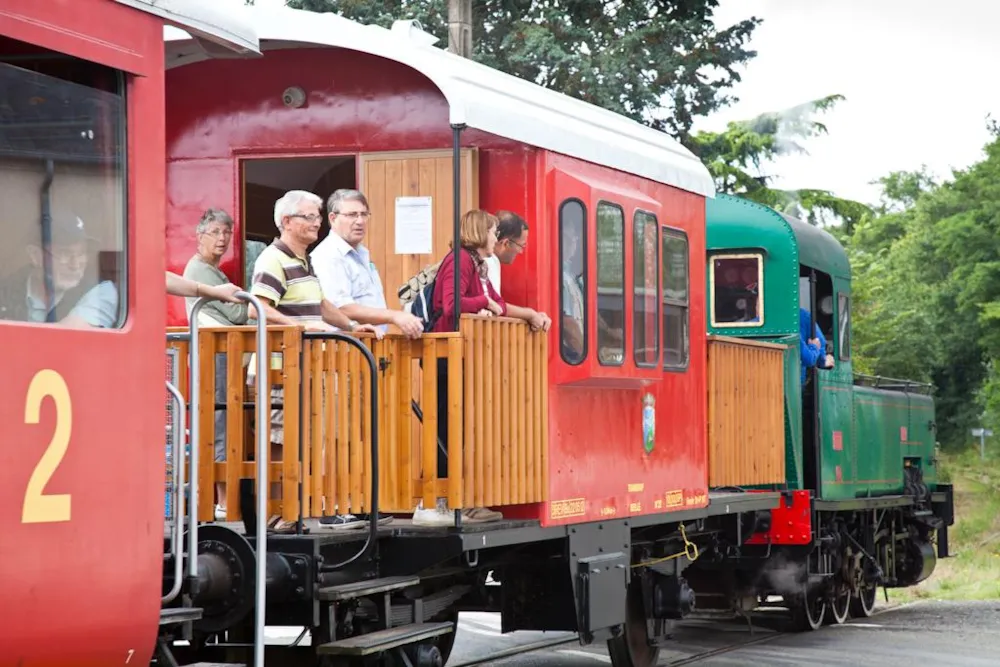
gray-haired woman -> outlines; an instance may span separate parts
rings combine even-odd
[[[232,241],[234,223],[230,215],[222,209],[211,208],[204,212],[195,229],[197,247],[196,252],[186,265],[183,277],[196,282],[211,286],[225,285],[231,282],[219,267],[220,261],[229,249]],[[250,315],[247,302],[229,303],[218,301],[210,301],[203,306],[199,314],[199,326],[210,327],[246,325]],[[215,410],[214,461],[219,462],[226,461],[226,410]],[[215,372],[216,376],[215,399],[217,404],[226,402],[227,374],[226,354],[217,354],[215,360]],[[215,520],[224,520],[226,515],[226,484],[220,481],[216,486],[218,501],[215,510]],[[188,319],[198,298],[189,297],[185,300]]]

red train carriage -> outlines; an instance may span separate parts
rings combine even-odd
[[[0,460],[0,664],[26,666],[141,664],[149,660],[158,623],[161,570],[162,449],[148,444],[162,441],[163,367],[160,361],[165,302],[163,281],[164,93],[164,23],[174,23],[199,36],[199,44],[242,52],[257,49],[256,38],[235,20],[223,30],[212,12],[191,3],[94,0],[2,0],[0,10],[0,190],[4,202],[0,332],[7,354],[0,377],[0,412],[5,434]],[[103,329],[58,327],[53,321],[98,324]],[[62,309],[72,294],[81,298],[80,308]]]
[[[167,264],[179,272],[194,251],[194,227],[205,208],[224,207],[236,218],[235,245],[221,266],[233,282],[247,284],[247,247],[274,238],[273,204],[288,189],[306,189],[325,196],[339,187],[359,188],[368,196],[373,216],[366,241],[394,309],[396,287],[449,251],[456,216],[468,208],[521,211],[531,224],[529,248],[501,277],[505,299],[551,313],[555,325],[547,337],[511,320],[464,317],[459,332],[366,342],[373,355],[370,375],[358,351],[284,327],[269,327],[267,382],[283,388],[285,455],[266,467],[283,491],[266,509],[298,524],[297,535],[268,535],[265,555],[243,537],[255,534],[253,437],[264,437],[249,414],[265,388],[249,390],[239,378],[239,358],[257,349],[249,326],[184,332],[186,317],[179,299],[169,306],[170,348],[198,358],[179,375],[198,375],[201,388],[187,396],[198,427],[195,512],[202,521],[213,521],[212,485],[222,481],[231,489],[226,522],[203,528],[187,648],[163,636],[164,651],[204,660],[259,639],[263,622],[310,628],[312,647],[267,647],[280,660],[348,659],[399,649],[415,664],[438,665],[447,659],[459,609],[502,610],[505,629],[578,630],[584,643],[608,639],[616,666],[653,665],[666,620],[689,612],[694,599],[681,574],[691,559],[725,553],[755,527],[758,511],[777,506],[777,494],[709,493],[707,468],[705,292],[705,200],[714,190],[705,167],[671,138],[626,119],[442,51],[408,21],[389,31],[326,14],[256,7],[246,12],[261,38],[262,60],[207,60],[183,33],[167,35]],[[415,504],[442,496],[456,509],[485,506],[503,511],[500,522],[431,529],[409,525]],[[429,253],[396,252],[405,228],[395,209],[399,197],[431,198]],[[226,351],[231,375],[225,398],[229,462],[213,463],[215,381],[211,357]],[[393,512],[394,523],[364,531],[331,532],[314,521],[337,505],[339,512]],[[449,400],[448,475],[436,477],[435,407]],[[266,614],[253,618],[249,573],[267,559]],[[438,397],[431,368],[445,358],[454,383]],[[243,583],[218,591],[209,581],[237,568]],[[583,348],[563,346],[573,321],[585,332]],[[584,297],[579,310],[563,305],[574,288]],[[350,399],[334,399],[329,386],[349,387]],[[491,571],[501,590],[482,584]]]

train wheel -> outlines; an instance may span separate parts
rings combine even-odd
[[[650,644],[650,637],[642,599],[641,578],[634,577],[628,589],[626,603],[626,617],[625,630],[623,634],[608,640],[608,648],[613,667],[653,667],[658,662],[659,648]]]
[[[850,615],[856,618],[866,618],[871,616],[874,610],[877,593],[877,586],[871,582],[866,582],[859,587],[858,595],[852,597],[850,607]]]
[[[852,597],[850,589],[845,586],[839,586],[837,590],[836,595],[833,599],[828,601],[825,617],[825,624],[842,624],[848,619],[852,601]]]
[[[788,598],[788,607],[791,613],[791,629],[796,632],[816,630],[822,627],[827,606],[825,598],[817,586],[810,587],[807,583],[803,583],[801,592]]]
[[[458,630],[459,611],[451,611],[444,620],[451,621],[454,625],[453,631],[437,637],[434,643],[437,647],[442,657],[442,665],[447,665],[447,663],[455,643]]]

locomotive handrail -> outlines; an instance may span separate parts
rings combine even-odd
[[[378,368],[373,352],[357,338],[349,335],[337,332],[318,332],[304,331],[302,340],[335,340],[344,342],[360,350],[368,363],[371,379],[369,395],[371,415],[370,451],[371,463],[371,498],[369,510],[369,524],[368,535],[362,548],[352,557],[339,563],[324,565],[320,568],[320,572],[330,572],[343,568],[365,555],[375,543],[377,533],[379,504],[378,500],[379,478],[378,445]]]
[[[248,292],[238,291],[234,296],[255,306],[257,317],[256,334],[258,391],[256,397],[257,406],[256,425],[257,503],[255,595],[254,638],[253,667],[264,667],[264,629],[265,625],[267,532],[268,466],[269,459],[267,425],[270,393],[267,377],[268,370],[267,329],[266,314],[260,301]],[[199,441],[199,397],[200,385],[198,332],[199,332],[198,316],[202,307],[212,299],[202,297],[195,304],[190,314],[190,332],[191,336],[190,355],[190,380],[191,412],[196,416],[191,425],[192,446],[190,458],[192,469],[190,488],[189,556],[188,576],[193,586],[197,586],[197,534],[198,480],[197,473]]]
[[[919,388],[932,392],[934,388],[934,384],[911,380],[859,373],[855,372],[854,377],[855,383],[859,383],[863,386],[872,386],[873,388],[894,389],[901,388],[905,390],[912,388]],[[871,385],[864,385],[865,381]]]
[[[184,436],[186,420],[186,407],[184,399],[180,392],[170,381],[166,381],[166,387],[177,407],[177,417],[174,421],[174,426],[172,434],[174,500],[173,504],[174,512],[174,528],[171,540],[170,554],[174,560],[174,579],[171,590],[161,598],[161,604],[166,605],[173,601],[181,591],[183,576],[183,558],[181,552],[181,546],[183,542],[184,514],[183,508],[184,490]]]

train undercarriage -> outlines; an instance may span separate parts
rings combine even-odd
[[[265,663],[289,666],[397,665],[401,667],[438,667],[446,663],[454,643],[459,610],[501,612],[502,631],[537,630],[576,632],[583,646],[606,641],[615,667],[644,667],[655,664],[660,645],[669,640],[670,621],[684,617],[696,607],[696,593],[682,575],[691,562],[718,561],[735,552],[748,535],[765,527],[772,508],[778,504],[778,494],[712,493],[708,508],[546,529],[533,521],[508,521],[451,528],[411,527],[403,520],[381,527],[363,557],[339,568],[370,539],[366,531],[330,531],[307,519],[308,534],[267,536],[265,625],[303,627],[298,645],[264,647]],[[156,658],[158,665],[186,665],[199,662],[249,664],[255,641],[254,623],[256,554],[247,524],[209,524],[199,527],[196,578],[185,577],[184,592],[163,614]],[[165,562],[164,592],[173,588],[172,563]]]
[[[785,521],[783,510],[792,510],[794,501],[784,500],[774,519],[785,531],[770,530],[771,541],[755,535],[757,543],[743,546],[739,557],[718,562],[698,561],[686,575],[698,592],[699,608],[731,609],[748,617],[755,609],[775,605],[775,596],[789,611],[790,631],[814,631],[823,625],[844,623],[849,617],[862,618],[872,615],[879,586],[884,589],[912,587],[932,575],[938,558],[948,557],[948,527],[954,522],[951,486],[938,485],[937,491],[920,496],[902,495],[835,501],[812,500],[808,512],[811,528],[803,539],[796,540],[793,521]]]

